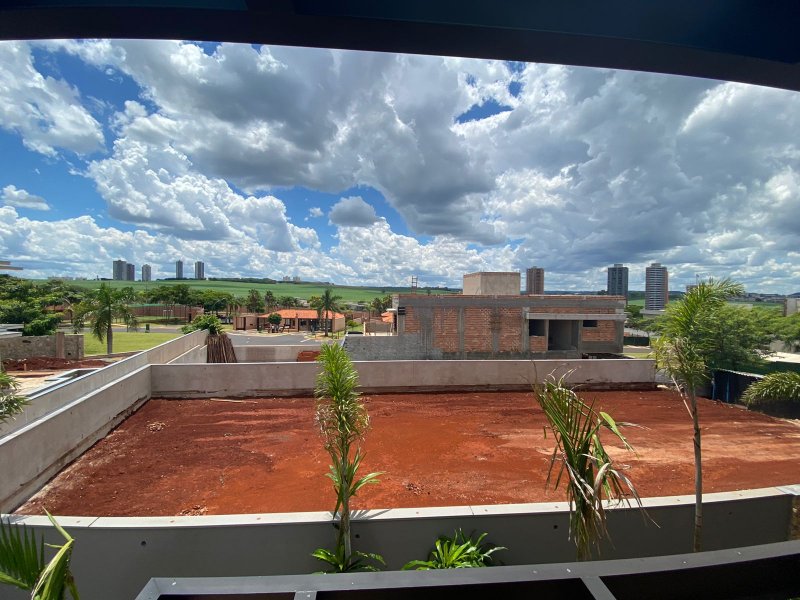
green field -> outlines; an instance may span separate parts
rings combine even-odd
[[[246,296],[250,289],[256,289],[263,294],[269,290],[277,297],[288,296],[304,299],[314,296],[320,296],[328,286],[311,283],[290,283],[282,282],[271,284],[223,281],[172,280],[168,281],[138,282],[120,281],[75,280],[67,282],[82,288],[91,289],[97,289],[102,282],[114,288],[133,287],[137,292],[148,290],[163,285],[167,286],[183,284],[195,289],[202,290],[208,289],[221,292],[225,292],[238,296]],[[371,287],[341,286],[332,285],[335,295],[341,296],[343,302],[364,302],[369,303],[372,299],[395,293],[411,293],[411,288]],[[430,294],[455,293],[451,290],[431,289]],[[428,291],[424,289],[419,289],[417,293],[424,294]]]
[[[729,304],[734,305],[740,305],[744,304],[754,306],[752,307],[771,308],[782,308],[784,304],[776,302],[744,302],[730,301]],[[644,308],[644,302],[646,301],[643,298],[639,299],[632,299],[628,300],[628,305],[635,305]],[[675,299],[670,298],[670,303],[675,302]]]
[[[114,331],[113,336],[113,349],[114,353],[128,352],[146,350],[180,336],[182,334],[174,333],[155,333]],[[84,335],[84,356],[105,355],[107,351],[106,341],[100,342],[93,336],[88,333]]]

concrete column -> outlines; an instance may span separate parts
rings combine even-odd
[[[66,358],[65,347],[65,336],[64,332],[55,332],[55,357],[62,359]]]

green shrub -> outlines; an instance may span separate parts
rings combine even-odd
[[[51,335],[55,332],[57,327],[61,320],[60,316],[52,315],[46,315],[33,320],[25,324],[22,332],[24,336],[42,336]]]
[[[787,403],[800,403],[800,373],[786,371],[766,375],[759,381],[752,383],[744,392],[742,399],[745,405],[756,407],[770,404]]]
[[[415,560],[409,562],[403,566],[403,570],[423,570],[469,568],[474,568],[491,566],[491,555],[495,552],[506,548],[481,543],[488,533],[481,534],[476,541],[465,535],[462,530],[457,530],[452,538],[443,535],[437,539],[427,561]]]
[[[182,327],[181,329],[184,334],[187,334],[197,330],[208,330],[210,335],[217,335],[223,332],[222,324],[216,316],[211,314],[206,314],[197,317],[189,324]]]

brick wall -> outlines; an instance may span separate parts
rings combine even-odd
[[[529,336],[529,348],[530,352],[543,352],[547,351],[547,338],[544,336]]]
[[[527,326],[527,321],[523,320],[522,308],[501,308],[499,311],[500,323],[499,340],[499,350],[501,353],[506,352],[512,352],[516,353],[522,351],[522,328]]]
[[[433,346],[447,353],[460,352],[459,322],[459,310],[455,308],[443,307],[437,307],[433,312],[433,329],[434,333]]]
[[[616,340],[616,322],[599,320],[597,323],[598,327],[582,327],[582,339],[585,341],[606,341],[610,342]]]
[[[56,357],[56,335],[48,336],[29,336],[0,339],[0,356],[4,359],[22,359],[36,357]],[[65,359],[78,360],[84,358],[84,340],[83,335],[65,335],[64,343]]]

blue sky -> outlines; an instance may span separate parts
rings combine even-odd
[[[694,281],[696,275],[735,278],[754,291],[785,293],[800,291],[798,252],[800,233],[800,113],[797,93],[723,82],[649,74],[535,64],[293,48],[157,41],[0,42],[0,243],[0,257],[25,267],[24,276],[110,277],[113,259],[152,264],[155,277],[172,276],[174,260],[205,260],[207,276],[292,276],[350,284],[407,285],[414,274],[430,285],[459,285],[465,272],[545,267],[547,289],[604,289],[606,267],[619,261],[631,267],[631,288],[643,289],[644,267],[655,260],[668,266],[674,290]]]

